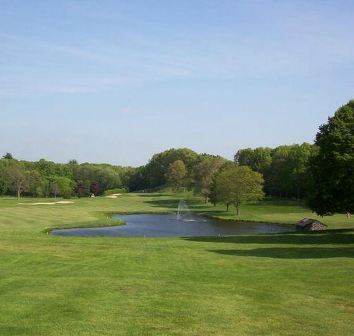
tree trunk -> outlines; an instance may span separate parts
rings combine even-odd
[[[18,201],[21,197],[21,187],[18,187],[17,190],[17,195]]]
[[[239,218],[240,212],[239,206],[237,203],[236,208],[236,213],[238,218]]]
[[[226,204],[227,210],[228,212],[229,210],[229,203]]]

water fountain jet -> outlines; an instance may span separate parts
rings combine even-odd
[[[187,204],[184,200],[180,200],[178,204],[177,213],[177,220],[182,221],[189,221],[193,219],[188,219],[188,217],[190,217],[191,212]]]

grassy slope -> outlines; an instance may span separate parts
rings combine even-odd
[[[82,199],[71,205],[36,206],[18,205],[16,200],[0,199],[0,335],[235,335],[354,335],[354,234],[350,231],[336,231],[326,234],[241,236],[228,238],[153,239],[141,238],[80,238],[43,235],[45,228],[113,223],[103,214],[107,212],[153,211],[173,211],[178,200],[164,195],[126,195],[116,199]],[[244,219],[292,222],[308,215],[305,209],[287,205],[247,205],[241,210]],[[343,215],[325,219],[331,228],[354,226],[353,220],[347,221]],[[231,216],[222,209],[193,204],[195,210],[219,216]]]

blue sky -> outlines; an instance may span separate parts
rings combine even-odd
[[[231,159],[238,148],[312,142],[319,126],[341,105],[354,97],[354,1],[278,1],[196,0],[178,1],[160,0],[100,1],[0,0],[0,152],[12,152],[17,158],[35,160],[42,158],[63,162],[73,158],[81,162],[106,162],[125,165],[139,165],[144,163],[155,153],[171,147],[189,147],[197,151],[219,154]]]

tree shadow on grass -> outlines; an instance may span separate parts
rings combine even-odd
[[[182,238],[189,241],[200,242],[224,243],[239,244],[270,244],[268,245],[277,244],[354,244],[354,229],[343,229],[341,230],[331,230],[324,233],[310,233],[300,234],[296,233],[280,234],[270,234],[248,235],[243,235],[223,237],[188,237]]]
[[[307,259],[336,258],[343,257],[350,258],[354,258],[354,248],[324,248],[320,247],[300,248],[262,248],[247,250],[238,250],[234,249],[230,250],[210,250],[208,251],[220,254],[234,256],[253,257],[275,258],[278,259]]]

